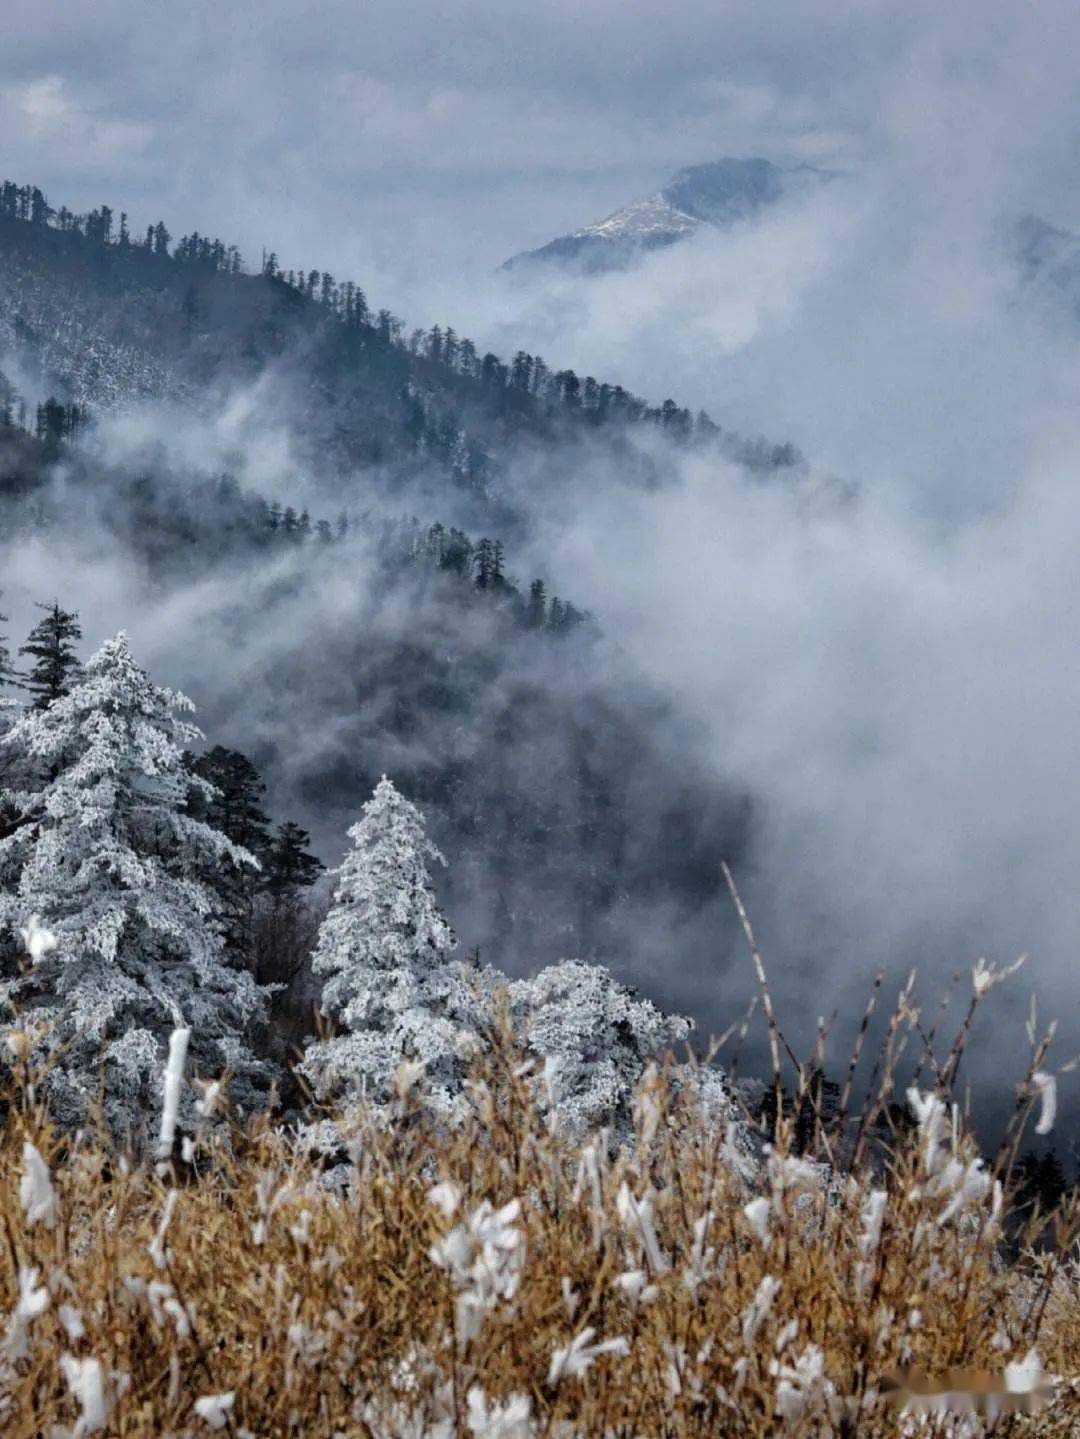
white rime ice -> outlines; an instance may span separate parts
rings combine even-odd
[[[565,1378],[580,1377],[585,1374],[598,1357],[608,1354],[627,1355],[631,1349],[628,1340],[624,1335],[592,1344],[595,1328],[586,1327],[564,1348],[558,1348],[554,1351],[548,1375],[548,1385],[555,1385]]]
[[[220,1394],[210,1395],[197,1399],[194,1406],[196,1414],[215,1430],[225,1427],[234,1404],[235,1392],[230,1391]]]
[[[743,1346],[750,1348],[762,1323],[768,1314],[775,1298],[781,1287],[780,1281],[767,1274],[760,1282],[751,1303],[741,1314]]]
[[[24,1169],[19,1188],[19,1195],[28,1226],[32,1225],[43,1220],[47,1228],[53,1228],[56,1217],[56,1197],[48,1167],[39,1150],[27,1139],[23,1145],[23,1157]]]
[[[104,1379],[101,1363],[97,1358],[77,1358],[65,1353],[60,1362],[69,1390],[81,1407],[81,1414],[73,1432],[73,1439],[105,1429],[108,1418],[108,1407],[105,1396]]]
[[[486,1314],[501,1301],[511,1301],[517,1292],[526,1257],[525,1233],[519,1224],[521,1213],[520,1200],[514,1199],[496,1211],[487,1199],[430,1249],[429,1254],[433,1263],[449,1275],[457,1290],[456,1311],[456,1331],[459,1342],[467,1342],[477,1336]]]
[[[1056,1077],[1043,1071],[1036,1071],[1032,1078],[1033,1085],[1040,1098],[1040,1115],[1034,1130],[1037,1135],[1046,1135],[1052,1131],[1056,1117],[1057,1097]]]
[[[40,925],[37,915],[31,917],[27,926],[19,930],[25,949],[30,958],[32,964],[36,965],[49,953],[57,947],[57,940],[53,933]]]
[[[196,1067],[206,1074],[230,1066],[242,1084],[260,1075],[242,1036],[264,1012],[264,993],[248,974],[227,967],[213,896],[197,876],[213,865],[254,865],[252,857],[183,809],[192,789],[211,790],[183,766],[183,750],[200,737],[197,728],[179,717],[193,708],[185,696],[154,685],[132,656],[122,633],[92,657],[79,684],[44,710],[23,712],[3,741],[47,779],[41,788],[3,793],[17,826],[0,844],[0,927],[40,935],[39,915],[57,945],[38,945],[37,963],[27,973],[0,986],[0,1000],[16,1003],[52,1064],[47,1083],[55,1117],[63,1126],[85,1122],[97,1099],[100,1060],[103,1056],[105,1121],[118,1132],[136,1130],[157,1105],[163,1046],[170,1030],[191,1027]]]
[[[15,1361],[26,1357],[29,1352],[28,1334],[30,1322],[40,1316],[48,1308],[50,1300],[49,1290],[44,1286],[38,1287],[40,1272],[37,1267],[20,1266],[18,1274],[19,1297],[9,1321],[5,1336],[0,1349],[8,1360]]]
[[[157,1154],[159,1160],[168,1160],[173,1149],[183,1078],[190,1033],[189,1029],[175,1029],[170,1036],[168,1058],[164,1074],[163,1091],[163,1102]]]
[[[332,906],[319,932],[311,968],[324,979],[322,1006],[343,1032],[310,1045],[301,1068],[320,1096],[336,1095],[350,1102],[364,1099],[377,1106],[392,1100],[401,1064],[422,1064],[426,1095],[435,1112],[454,1113],[465,1058],[475,1048],[481,976],[450,958],[457,939],[436,904],[427,863],[446,861],[426,835],[423,815],[384,776],[349,835],[353,845],[339,871]]]
[[[503,1401],[489,1401],[481,1388],[473,1385],[467,1394],[467,1421],[470,1432],[479,1439],[532,1439],[539,1431],[539,1426],[531,1419],[531,1402],[529,1396],[515,1393]]]
[[[533,979],[512,982],[509,987],[514,1025],[530,1052],[544,1062],[537,1098],[542,1106],[555,1114],[566,1132],[582,1134],[611,1123],[624,1132],[628,1128],[634,1093],[648,1060],[680,1042],[691,1032],[690,1022],[683,1017],[668,1015],[617,981],[604,966],[569,959],[544,969]]]

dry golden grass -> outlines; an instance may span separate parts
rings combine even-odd
[[[1041,1253],[1001,1241],[1007,1208],[947,1110],[939,1144],[927,1124],[898,1135],[887,1164],[846,1177],[790,1156],[784,1124],[770,1157],[749,1180],[735,1171],[724,1136],[670,1096],[662,1074],[649,1076],[638,1103],[637,1142],[615,1157],[552,1134],[534,1108],[520,1058],[506,1038],[494,1043],[471,1085],[472,1117],[458,1132],[440,1135],[425,1124],[416,1090],[404,1096],[389,1130],[354,1120],[346,1170],[332,1176],[265,1123],[203,1136],[193,1169],[167,1173],[55,1135],[25,1088],[14,1093],[0,1144],[0,1208],[5,1229],[0,1294],[0,1430],[7,1439],[94,1432],[98,1378],[109,1436],[250,1435],[260,1439],[348,1436],[571,1436],[1025,1434],[1076,1438],[1080,1420],[1080,1311],[1076,1205],[1055,1217],[1057,1244]],[[998,1374],[1034,1349],[1055,1385],[1042,1412],[998,1418],[901,1415],[882,1390],[886,1375],[907,1364],[933,1375],[963,1369]],[[867,1112],[846,1129],[868,1131],[889,1093],[901,1030],[918,1023],[900,1003]],[[49,1165],[55,1205],[34,1166],[31,1144]],[[1017,1123],[997,1162],[1004,1176],[1019,1139]],[[583,1333],[577,1352],[557,1359]],[[346,1191],[327,1185],[347,1174]]]

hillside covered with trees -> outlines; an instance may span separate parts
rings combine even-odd
[[[799,471],[804,461],[792,445],[746,438],[667,399],[653,406],[619,386],[552,366],[539,356],[519,352],[508,360],[483,352],[448,325],[412,330],[386,309],[374,309],[359,284],[313,269],[284,269],[273,251],[265,255],[258,273],[248,274],[237,248],[195,233],[174,239],[162,221],[135,236],[107,205],[82,217],[52,206],[39,189],[7,182],[0,189],[0,346],[25,362],[60,404],[94,411],[138,398],[198,398],[209,386],[273,376],[277,401],[287,396],[289,418],[304,442],[304,459],[317,474],[347,475],[362,465],[400,494],[421,471],[447,479],[479,512],[511,519],[521,504],[511,472],[528,471],[529,485],[550,486],[567,466],[598,460],[638,483],[662,482],[667,464],[656,437],[680,447],[703,447],[763,475]]]
[[[640,679],[573,595],[572,577],[518,571],[519,552],[540,567],[543,507],[566,502],[601,469],[627,485],[658,485],[687,452],[733,458],[755,476],[799,479],[801,460],[789,447],[747,441],[670,401],[653,407],[620,389],[519,354],[504,363],[443,326],[415,333],[370,304],[358,284],[283,268],[273,254],[248,274],[236,249],[194,234],[173,239],[162,223],[139,235],[106,207],[82,217],[52,206],[36,188],[7,184],[0,191],[0,518],[6,538],[25,549],[44,535],[85,555],[86,592],[57,574],[32,582],[27,595],[73,617],[95,647],[131,613],[95,614],[93,566],[104,561],[151,612],[207,599],[172,648],[183,656],[177,679],[198,696],[209,732],[207,777],[300,828],[323,863],[336,864],[344,832],[384,771],[422,805],[453,864],[440,885],[468,949],[518,972],[571,955],[605,960],[637,977],[650,967],[657,906],[690,954],[714,946],[718,860],[741,852],[751,821],[747,798],[698,758],[700,738],[673,702]],[[257,387],[256,424],[286,427],[295,468],[269,477],[244,453],[233,467],[188,459],[169,427],[201,423],[227,393]],[[295,981],[303,942],[278,927],[284,953],[259,958],[262,973]],[[136,413],[151,437],[133,450],[113,442],[112,417]],[[229,838],[266,856],[266,838],[223,824]],[[7,695],[23,699],[24,663],[14,656]],[[670,992],[673,960],[653,976],[658,998]]]

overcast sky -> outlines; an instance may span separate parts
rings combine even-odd
[[[903,1],[849,0],[535,0],[316,0],[302,7],[276,0],[188,0],[6,0],[0,53],[0,123],[5,168],[75,208],[108,201],[140,222],[158,218],[232,238],[257,258],[262,243],[277,248],[283,260],[347,272],[368,263],[399,269],[490,265],[653,188],[678,166],[727,154],[799,157],[846,167],[903,165],[930,189],[968,194],[984,186],[1054,203],[1061,218],[1080,220],[1074,74],[1080,11],[1066,0],[1019,7],[1014,0]]]

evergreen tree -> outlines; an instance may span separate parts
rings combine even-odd
[[[292,996],[292,987],[305,970],[313,948],[317,919],[314,909],[307,901],[308,893],[324,869],[323,863],[309,850],[310,834],[294,823],[286,822],[278,826],[261,855],[260,895],[255,910],[252,955],[256,975],[261,983],[282,986],[275,1004],[275,1018],[288,1028],[299,1018]],[[303,1041],[304,1031],[300,1029],[294,1035],[296,1042]],[[305,1016],[310,1010],[310,1001],[305,999],[302,1009]]]
[[[59,452],[61,442],[73,433],[73,409],[66,407],[52,396],[45,403],[37,407],[35,432],[38,439],[42,443],[46,459],[55,459]]]
[[[1050,1148],[1040,1154],[1030,1149],[1018,1159],[1015,1166],[1016,1206],[1026,1220],[1037,1203],[1042,1216],[1047,1216],[1053,1213],[1065,1195],[1069,1186],[1064,1168],[1054,1149]]]
[[[531,629],[542,629],[547,621],[547,606],[546,591],[544,583],[541,579],[536,579],[531,583],[526,619],[527,626]]]
[[[40,604],[36,607],[45,611],[45,617],[34,629],[19,650],[19,655],[30,655],[34,660],[34,666],[24,680],[24,686],[32,695],[31,703],[34,709],[42,710],[67,693],[80,677],[80,667],[74,644],[83,637],[77,613],[65,611],[56,601],[51,605]]]
[[[423,1062],[428,1099],[436,1113],[450,1117],[457,1107],[463,1057],[477,1044],[475,998],[468,970],[450,959],[457,940],[436,903],[427,864],[446,862],[427,835],[422,814],[384,776],[349,834],[353,846],[340,868],[330,911],[320,929],[312,964],[313,973],[324,978],[322,1008],[344,1028],[342,1034],[310,1044],[301,1067],[320,1097],[332,1094],[381,1105],[391,1100],[396,1073],[404,1060]]]
[[[0,692],[0,790],[11,780],[16,771],[10,747],[3,742],[18,710],[17,700]],[[6,643],[6,635],[0,634],[0,688],[16,683],[9,650]],[[0,834],[12,818],[8,807],[0,798]],[[0,624],[7,624],[7,617],[0,613]]]
[[[194,789],[188,799],[188,812],[225,836],[234,845],[261,863],[270,842],[269,820],[261,806],[266,787],[253,763],[243,754],[219,745],[196,758],[188,756],[189,769],[206,784]],[[228,944],[235,953],[243,956],[249,948],[253,906],[260,877],[252,864],[221,863],[216,858],[201,878],[218,896]]]
[[[225,835],[236,845],[256,856],[260,855],[269,843],[268,818],[261,806],[266,787],[254,764],[243,753],[218,745],[189,762],[191,771],[207,783],[207,787],[199,787],[192,796],[191,807],[198,817]]]
[[[581,382],[573,370],[568,370],[556,375],[556,381],[559,385],[563,403],[567,408],[576,409],[580,407]]]
[[[482,538],[477,545],[474,557],[475,577],[475,586],[480,589],[488,589],[493,587],[495,583],[496,556],[495,543],[486,538]]]
[[[199,295],[195,283],[190,283],[186,288],[181,305],[182,324],[183,332],[186,338],[190,338],[194,333],[199,317]]]
[[[263,1072],[243,1037],[264,1014],[264,993],[249,975],[227,968],[214,897],[199,877],[211,863],[250,864],[250,857],[213,827],[187,813],[186,800],[192,786],[211,799],[211,786],[184,766],[184,748],[200,736],[195,726],[177,716],[193,708],[184,696],[154,685],[133,659],[123,633],[92,657],[80,682],[46,709],[28,709],[16,723],[8,739],[54,774],[42,791],[6,795],[24,823],[0,843],[0,872],[19,876],[0,896],[0,924],[6,930],[40,921],[56,935],[56,949],[0,989],[0,997],[16,1008],[51,1066],[46,1083],[56,1119],[63,1125],[84,1123],[94,1108],[101,1078],[105,1120],[114,1133],[137,1130],[144,1115],[155,1107],[167,1034],[176,1026],[191,1027],[194,1064],[206,1075],[230,1066],[244,1085],[239,1098],[250,1103]]]
[[[510,387],[522,391],[530,391],[533,368],[533,357],[524,351],[518,351],[515,355],[511,364],[510,373]]]
[[[815,1067],[811,1073],[806,1087],[796,1106],[792,1147],[796,1155],[808,1153],[816,1154],[822,1133],[831,1141],[834,1137],[836,1120],[839,1113],[840,1085],[828,1079],[821,1068]],[[775,1108],[775,1092],[773,1102]]]
[[[47,224],[53,213],[40,189],[35,187],[31,190],[29,219],[32,224],[42,226]]]
[[[320,859],[309,851],[310,834],[294,822],[285,822],[278,826],[274,837],[264,845],[262,887],[275,903],[286,903],[295,899],[300,891],[314,885],[325,867]]]
[[[580,611],[570,602],[554,597],[551,602],[548,621],[548,628],[554,633],[561,635],[567,634],[586,619],[586,614]]]

